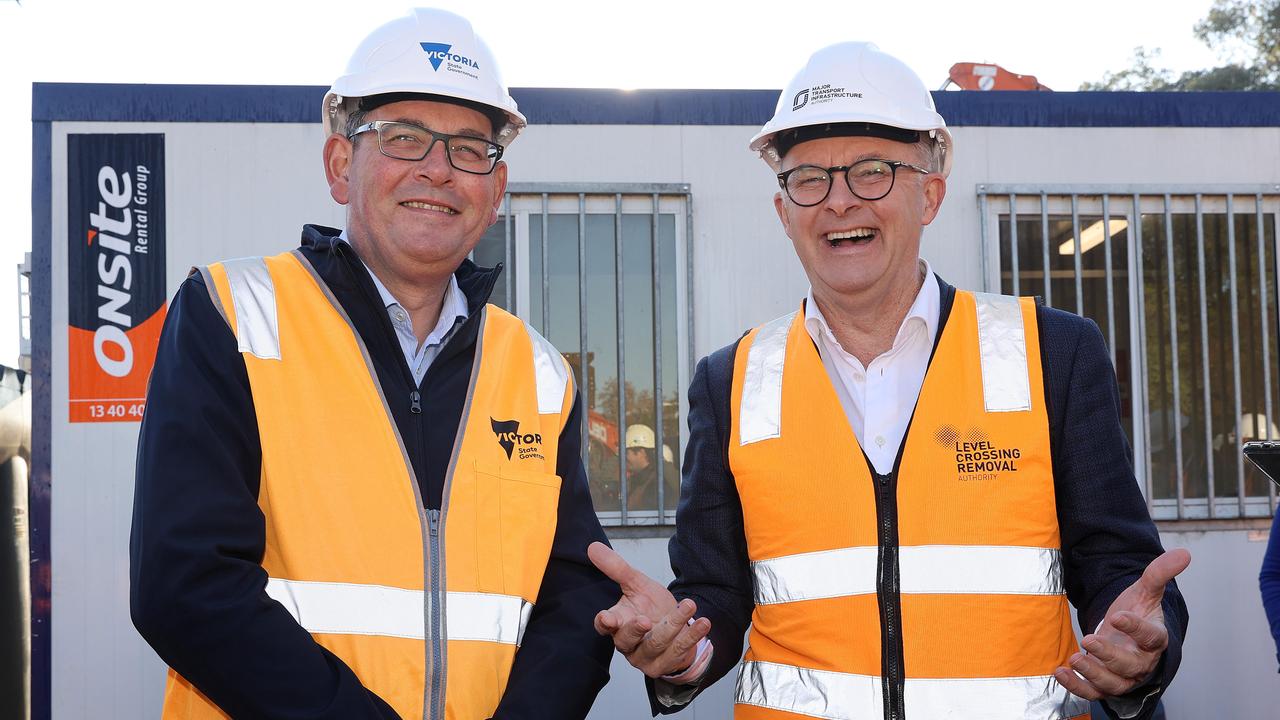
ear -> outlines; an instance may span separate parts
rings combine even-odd
[[[789,226],[789,217],[786,211],[786,202],[781,191],[776,192],[773,199],[775,210],[781,222],[788,237],[790,237]]]
[[[496,166],[493,174],[495,178],[491,217],[489,225],[493,225],[497,221],[504,197],[507,185],[508,175],[507,163],[499,161]]]
[[[921,225],[928,225],[936,218],[946,194],[947,186],[946,180],[941,174],[931,174],[924,180],[924,203],[921,221]]]
[[[331,197],[340,204],[347,205],[349,198],[349,173],[351,168],[354,150],[352,142],[341,134],[333,133],[327,138],[323,150],[323,160],[326,178],[330,188]]]

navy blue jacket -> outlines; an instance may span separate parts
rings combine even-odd
[[[1099,328],[1091,321],[1056,309],[1040,307],[1037,313],[1042,354],[1056,497],[1067,596],[1077,609],[1079,624],[1089,632],[1101,622],[1111,602],[1141,575],[1147,564],[1164,551],[1133,474],[1131,451],[1120,424],[1119,397],[1114,374]],[[737,665],[753,608],[752,585],[740,502],[728,462],[731,387],[737,342],[699,361],[689,391],[689,432],[675,532],[668,548],[675,577],[670,587],[677,598],[692,598],[698,605],[698,615],[710,618],[714,655],[698,691],[703,690]],[[1152,682],[1166,689],[1179,664],[1188,614],[1175,583],[1170,583],[1163,600],[1170,643]],[[944,330],[956,289],[940,279],[940,316],[934,346]],[[649,681],[653,714],[677,712],[658,704]],[[1156,703],[1152,699],[1138,717],[1148,718]]]
[[[182,283],[167,313],[139,440],[131,548],[131,612],[136,627],[164,661],[235,718],[396,718],[396,713],[332,653],[317,644],[282,606],[264,594],[267,575],[261,566],[265,545],[264,517],[257,503],[262,452],[246,368],[231,330],[214,307],[199,273]],[[612,644],[593,630],[593,614],[616,601],[620,590],[589,563],[584,550],[591,541],[606,541],[594,511],[580,454],[582,412],[580,396],[559,439],[557,474],[562,477],[557,528],[543,582],[496,718],[582,718],[607,680]],[[384,306],[365,267],[349,244],[336,242],[336,229],[306,226],[301,249],[336,296],[365,343],[429,508],[438,508],[470,376],[482,307],[501,272],[465,262],[455,275],[468,303],[469,315],[431,365],[420,386],[415,385]],[[342,450],[343,428],[335,427],[319,440]],[[410,394],[419,391],[424,413],[410,413]]]
[[[1273,520],[1267,548],[1264,557],[1259,577],[1259,582],[1265,614],[1269,622],[1271,633],[1277,649],[1277,662],[1280,663],[1280,521]]]

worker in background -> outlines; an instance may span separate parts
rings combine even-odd
[[[652,428],[643,424],[628,425],[625,438],[628,487],[628,507],[632,509],[652,510],[657,508],[658,468],[656,460],[656,438]],[[673,461],[674,457],[670,447],[663,444],[663,480],[666,486],[665,502],[673,502],[678,493],[678,474]]]
[[[508,178],[502,154],[526,123],[499,77],[492,53],[462,16],[422,8],[378,28],[363,41],[323,102],[323,165],[332,198],[346,207],[346,230],[307,225],[299,248],[273,257],[232,260],[199,268],[179,288],[166,319],[141,431],[131,545],[133,623],[170,668],[164,703],[164,718],[583,718],[606,679],[612,649],[592,630],[592,616],[619,591],[586,560],[587,543],[603,540],[580,460],[582,405],[568,367],[557,350],[520,320],[486,302],[500,272],[465,259],[497,216]]]
[[[642,424],[634,424],[627,427],[625,437],[627,477],[628,481],[628,508],[657,508],[658,465],[655,460],[656,441],[654,431],[649,426]]]
[[[1091,699],[1103,698],[1114,716],[1147,718],[1177,669],[1188,613],[1172,579],[1191,561],[1185,549],[1164,553],[1136,482],[1120,420],[1115,376],[1095,323],[1024,299],[962,291],[943,281],[919,255],[921,234],[943,205],[954,142],[923,83],[904,63],[867,43],[840,43],[816,52],[782,93],[774,116],[750,142],[778,177],[774,207],[812,286],[799,310],[762,326],[699,362],[689,393],[689,439],[675,533],[669,547],[675,578],[669,591],[636,571],[605,545],[592,545],[591,559],[622,585],[622,599],[596,616],[596,627],[648,678],[654,713],[673,713],[738,664],[743,634],[750,626],[749,648],[738,672],[735,718],[756,720],[974,717],[1025,720],[1087,717]],[[1075,604],[1085,635],[1079,650],[1067,603]]]

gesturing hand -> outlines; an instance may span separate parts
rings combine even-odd
[[[1085,636],[1081,644],[1085,652],[1077,653],[1070,658],[1070,668],[1060,667],[1055,673],[1056,679],[1073,694],[1092,700],[1123,695],[1135,687],[1151,674],[1168,644],[1168,635],[1164,620],[1162,600],[1166,584],[1189,566],[1191,556],[1185,548],[1166,552],[1151,562],[1137,581],[1117,597],[1108,610],[1103,622],[1096,632]]]
[[[710,621],[703,617],[689,625],[697,604],[687,599],[678,603],[665,587],[632,567],[617,553],[603,543],[595,542],[588,547],[588,557],[599,570],[620,585],[623,594],[616,604],[596,615],[593,625],[599,634],[612,636],[616,649],[624,655],[632,665],[653,679],[689,668],[695,659],[697,643],[710,631]]]

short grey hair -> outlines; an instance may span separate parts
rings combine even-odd
[[[941,169],[942,152],[939,143],[925,131],[921,133],[921,139],[915,145],[921,165],[926,168],[931,172],[939,172]]]

